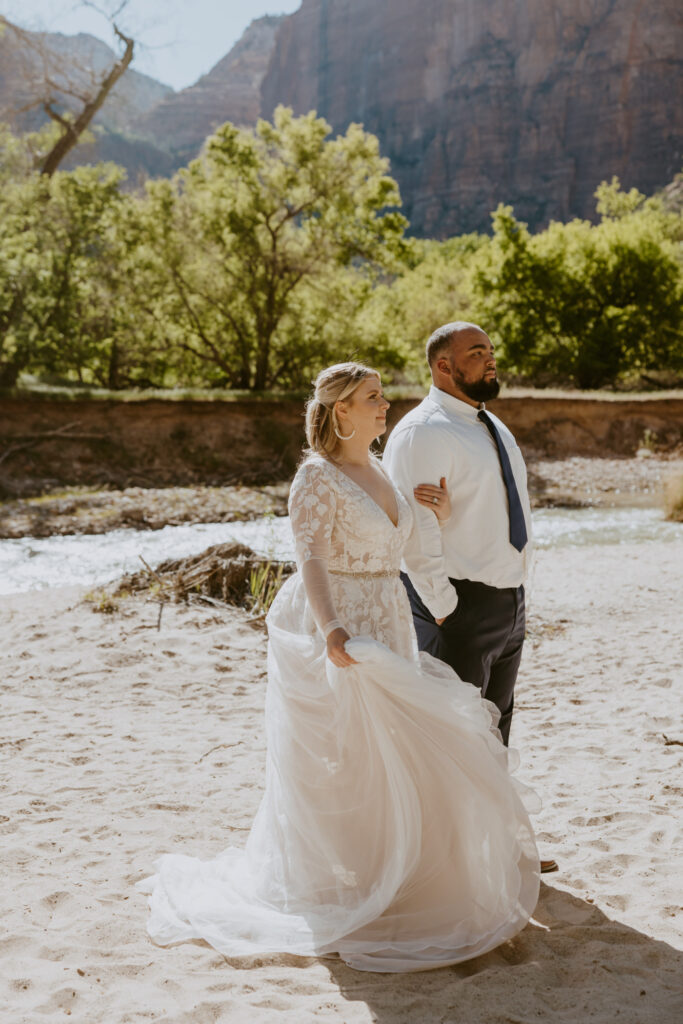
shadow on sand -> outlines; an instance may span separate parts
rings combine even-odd
[[[672,1024],[683,1019],[683,952],[607,917],[600,909],[577,897],[543,883],[534,919],[516,938],[488,954],[458,966],[409,975],[359,973],[340,962],[325,960],[325,965],[346,1000],[365,1002],[377,1024],[534,1024],[549,1022],[565,1024]]]

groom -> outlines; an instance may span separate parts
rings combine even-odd
[[[531,521],[524,460],[512,434],[497,417],[485,410],[485,401],[495,399],[499,392],[494,349],[486,333],[476,324],[455,321],[438,328],[427,341],[426,352],[433,383],[428,396],[396,425],[387,443],[382,464],[415,511],[415,526],[405,550],[403,579],[411,605],[419,647],[452,666],[462,679],[478,686],[485,698],[497,705],[501,713],[499,729],[507,746],[514,704],[514,687],[520,662],[525,632],[524,580],[529,566]],[[451,518],[441,525],[434,513],[414,500],[414,489],[425,480],[436,483],[445,477],[451,504]],[[541,870],[556,870],[555,861],[545,861]]]

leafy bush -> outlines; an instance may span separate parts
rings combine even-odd
[[[667,212],[659,199],[648,200],[634,190],[623,194],[616,180],[597,189],[598,209],[603,218],[597,226],[577,219],[565,225],[556,222],[534,236],[514,216],[511,208],[500,206],[493,216],[494,234],[492,245],[482,250],[474,280],[485,322],[502,343],[505,367],[533,379],[552,378],[570,382],[584,389],[614,384],[626,372],[683,368],[683,278],[680,259],[683,220],[679,214]]]

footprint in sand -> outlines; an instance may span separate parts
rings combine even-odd
[[[10,981],[9,984],[10,989],[14,991],[26,991],[31,987],[33,983],[31,979],[27,978],[18,978]]]
[[[39,1012],[45,1014],[57,1014],[60,1010],[63,1014],[72,1015],[75,1007],[79,999],[79,995],[73,987],[67,986],[54,993],[50,999],[37,1007]]]

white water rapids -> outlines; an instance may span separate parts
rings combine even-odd
[[[288,518],[266,517],[247,522],[167,526],[157,532],[121,529],[98,535],[76,535],[0,540],[0,594],[74,585],[97,586],[141,568],[140,555],[153,567],[166,558],[178,558],[200,553],[211,545],[235,540],[244,543],[261,555],[275,559],[294,559],[293,542]],[[646,541],[668,542],[683,538],[683,524],[667,522],[658,509],[615,508],[569,509],[555,508],[538,510],[533,513],[534,541],[537,548],[559,547]]]

